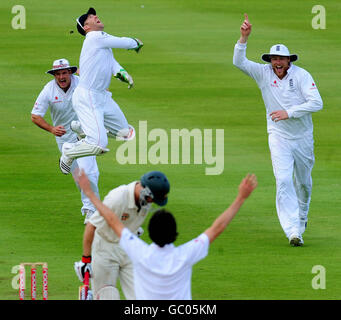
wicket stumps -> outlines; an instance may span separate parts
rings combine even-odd
[[[19,273],[19,299],[24,301],[25,297],[26,281],[26,277],[25,266],[30,266],[31,268],[31,300],[36,300],[37,296],[37,292],[36,291],[37,287],[36,278],[37,270],[37,266],[42,266],[42,276],[43,274],[42,283],[42,294],[43,300],[48,300],[48,265],[46,262],[42,262],[32,263],[26,262],[20,264]]]

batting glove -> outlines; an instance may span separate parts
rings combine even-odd
[[[89,273],[90,279],[92,276],[91,257],[92,256],[84,257],[86,256],[82,256],[82,260],[74,263],[74,267],[76,274],[81,282],[83,282],[85,273],[88,271]]]
[[[140,238],[144,232],[144,229],[141,227],[139,227],[136,232],[136,235]]]
[[[132,38],[136,41],[137,45],[137,47],[132,49],[128,49],[131,50],[133,50],[137,52],[135,53],[139,53],[140,50],[143,46],[144,45],[142,41],[136,38]]]
[[[120,80],[120,81],[128,83],[128,89],[132,88],[134,83],[132,78],[125,69],[121,68],[119,72],[114,75],[114,77]]]

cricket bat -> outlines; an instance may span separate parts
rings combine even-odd
[[[79,300],[87,300],[89,287],[89,278],[90,276],[89,271],[86,271],[84,276],[83,285],[79,287]]]

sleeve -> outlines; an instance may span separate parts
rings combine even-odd
[[[311,75],[306,71],[302,78],[299,82],[299,87],[302,95],[306,102],[302,104],[290,107],[287,111],[289,118],[299,118],[309,113],[316,112],[323,108],[323,102],[320,95],[316,85]]]
[[[264,68],[264,64],[254,63],[256,62],[251,61],[246,58],[246,52],[247,44],[245,43],[239,43],[239,40],[234,47],[233,64],[242,71],[246,74],[251,77],[259,83],[262,80],[263,76]]]
[[[139,238],[134,234],[127,228],[123,228],[119,244],[130,258],[132,262],[134,262],[138,261],[140,257],[144,256],[144,254],[145,250],[148,246],[149,245]]]
[[[46,85],[43,90],[40,93],[37,99],[31,112],[31,114],[37,115],[43,117],[44,117],[48,109],[49,105],[48,91],[48,87]]]
[[[132,38],[124,37],[119,37],[113,36],[105,33],[98,37],[97,39],[97,43],[100,48],[112,48],[129,49],[133,49],[137,47],[138,47],[138,45],[137,41]]]
[[[115,75],[122,69],[124,69],[117,61],[114,57],[113,60],[113,68],[112,72],[114,76]]]
[[[209,247],[209,240],[208,236],[204,233],[203,234],[179,247],[181,250],[185,250],[186,254],[187,262],[191,265],[193,265],[207,256]]]

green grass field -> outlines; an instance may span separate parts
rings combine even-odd
[[[125,84],[113,80],[109,88],[131,124],[137,128],[141,120],[148,120],[148,131],[159,127],[169,133],[171,129],[224,129],[224,172],[219,175],[205,175],[206,164],[133,164],[119,165],[115,157],[119,142],[109,141],[110,153],[98,158],[100,173],[99,186],[102,198],[116,186],[133,181],[149,170],[159,170],[166,173],[171,183],[168,208],[174,213],[178,222],[179,236],[176,244],[184,243],[201,233],[234,200],[239,182],[246,173],[253,172],[258,176],[259,186],[224,234],[211,245],[209,256],[194,267],[192,286],[193,299],[235,300],[294,299],[341,299],[341,209],[340,86],[341,43],[339,36],[341,2],[336,0],[318,1],[326,10],[326,30],[315,30],[311,27],[313,0],[302,1],[200,0],[64,1],[24,0],[21,4],[26,8],[26,30],[12,29],[12,8],[18,2],[10,0],[0,3],[1,80],[0,137],[0,300],[18,300],[18,291],[12,288],[13,267],[24,261],[47,261],[49,265],[49,300],[77,300],[79,282],[73,270],[73,263],[79,260],[82,254],[83,218],[80,213],[80,196],[71,177],[62,175],[58,167],[59,152],[53,136],[35,126],[29,118],[36,97],[52,76],[44,73],[51,67],[53,60],[64,57],[73,65],[78,63],[82,40],[75,28],[75,18],[93,5],[109,34],[138,37],[146,44],[139,55],[131,51],[115,50],[115,57],[134,78],[135,88],[128,91]],[[305,245],[301,248],[291,248],[279,224],[275,208],[275,185],[267,142],[265,110],[259,89],[254,81],[232,66],[233,47],[238,38],[244,12],[248,13],[254,28],[248,44],[248,57],[255,61],[275,43],[284,43],[301,58],[296,64],[307,69],[315,79],[324,102],[324,110],[313,115],[316,163],[313,172],[313,190],[308,229],[304,235]],[[312,267],[322,265],[326,271],[326,288],[317,290],[312,288]],[[149,242],[146,232],[142,237]]]

